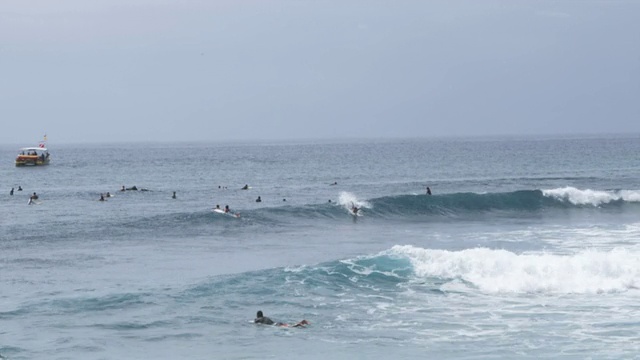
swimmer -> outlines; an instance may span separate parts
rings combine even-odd
[[[273,325],[283,327],[303,327],[303,328],[310,324],[307,320],[302,320],[294,325],[290,325],[286,323],[276,322],[275,322],[271,319],[265,316],[264,316],[262,311],[258,311],[256,316],[257,316],[255,320],[254,318],[254,323],[256,324]]]

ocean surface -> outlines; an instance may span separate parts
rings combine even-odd
[[[0,357],[7,359],[269,359],[287,357],[310,359],[628,359],[640,357],[640,136],[600,136],[582,137],[377,140],[190,144],[168,143],[61,145],[50,138],[51,165],[19,169],[12,164],[19,147],[37,144],[0,145]],[[293,323],[306,318],[311,324],[305,328],[287,328],[252,324],[258,309],[275,321]],[[215,205],[228,205],[239,218],[213,212]],[[363,209],[357,218],[347,212],[352,203]],[[35,205],[27,205],[31,193],[40,195]],[[137,186],[138,190],[120,191],[121,187]],[[97,201],[106,191],[115,196]]]

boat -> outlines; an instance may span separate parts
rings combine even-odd
[[[16,166],[35,166],[48,165],[50,161],[50,155],[47,148],[41,145],[40,147],[29,147],[21,148],[19,153],[16,158],[15,163]]]

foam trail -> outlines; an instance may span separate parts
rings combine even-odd
[[[433,250],[414,247],[396,245],[386,253],[408,258],[412,264],[415,275],[419,278],[434,277],[448,279],[459,279],[467,282],[481,291],[491,293],[545,293],[558,294],[581,293],[622,292],[640,288],[640,252],[617,248],[609,251],[586,250],[572,255],[536,254],[518,254],[503,250],[495,250],[484,248],[478,248],[459,251]]]
[[[544,196],[551,197],[560,200],[569,202],[575,205],[590,205],[597,206],[615,201],[623,200],[629,202],[640,202],[640,191],[631,190],[607,191],[589,190],[591,189],[582,190],[572,187],[566,187],[554,189],[542,190]]]

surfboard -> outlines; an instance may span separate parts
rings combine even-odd
[[[240,216],[240,214],[238,213],[226,212],[222,209],[215,208],[214,207],[213,212],[220,214],[227,215],[232,217],[239,218]]]

